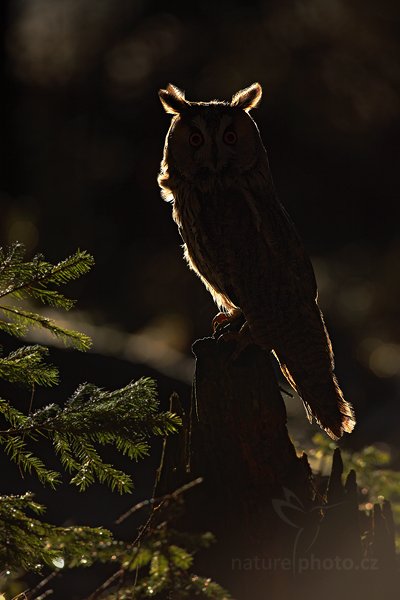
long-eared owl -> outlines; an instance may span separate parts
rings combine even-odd
[[[313,417],[334,440],[353,430],[355,422],[352,406],[344,398],[335,375],[331,342],[317,300],[317,287],[312,265],[289,215],[278,199],[272,181],[266,152],[256,124],[248,112],[260,103],[262,88],[256,83],[234,95],[231,101],[192,102],[187,100],[183,91],[171,84],[158,93],[165,111],[174,116],[166,138],[159,182],[163,198],[173,203],[173,216],[184,242],[184,252],[190,267],[198,274],[222,311],[232,320],[240,315],[246,320],[241,332],[264,349],[272,350],[277,357],[283,374],[302,399],[310,422]]]

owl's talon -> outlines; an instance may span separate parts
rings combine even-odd
[[[212,322],[213,332],[214,337],[219,338],[222,334],[230,332],[238,332],[245,322],[243,313],[239,309],[232,314],[228,314],[220,312],[214,317]]]
[[[213,333],[215,334],[221,327],[226,325],[229,320],[229,316],[226,313],[220,312],[213,318],[212,323]]]
[[[218,343],[222,342],[227,343],[234,341],[234,342],[238,342],[239,338],[239,332],[225,331],[227,332],[220,332],[217,338]]]
[[[218,338],[218,342],[222,341],[227,342],[235,341],[236,345],[234,351],[230,357],[232,361],[237,360],[244,350],[250,345],[254,343],[247,322],[245,322],[242,326],[239,331],[228,331],[221,334]]]

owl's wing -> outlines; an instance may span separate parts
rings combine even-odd
[[[334,373],[334,364],[331,343],[320,311],[317,304],[317,287],[313,267],[300,238],[290,217],[274,194],[267,197],[248,197],[247,202],[254,201],[253,212],[258,211],[258,219],[256,223],[263,245],[258,244],[258,253],[265,247],[263,263],[258,262],[258,278],[253,275],[254,293],[244,293],[241,298],[244,313],[254,341],[263,347],[272,348],[278,358],[283,375],[302,398],[309,420],[314,417],[333,439],[341,437],[343,431],[350,432],[355,424],[354,413],[351,405],[344,398]],[[257,264],[258,257],[249,255],[248,265]],[[246,272],[242,267],[242,277],[246,281]],[[264,263],[266,270],[264,276],[261,267]]]
[[[276,196],[273,191],[267,199],[263,198],[257,203],[257,207],[260,212],[261,231],[265,241],[275,255],[275,259],[281,267],[287,274],[288,279],[292,278],[307,297],[316,300],[317,296],[317,285],[313,267],[302,241],[290,216],[285,209]]]

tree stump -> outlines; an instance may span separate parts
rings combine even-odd
[[[186,511],[177,526],[185,531],[214,532],[218,543],[197,557],[196,568],[201,574],[210,576],[230,590],[236,600],[248,600],[284,598],[309,599],[311,593],[324,590],[324,598],[350,597],[347,592],[355,589],[367,595],[372,581],[381,588],[393,579],[380,576],[384,571],[394,573],[394,532],[389,503],[376,508],[369,524],[370,540],[367,550],[362,548],[355,472],[351,472],[342,484],[343,466],[339,450],[335,451],[331,475],[324,492],[316,490],[306,455],[298,456],[288,434],[286,422],[286,412],[269,354],[254,345],[247,348],[236,360],[232,359],[233,347],[231,343],[219,342],[213,338],[205,338],[193,344],[196,366],[190,415],[182,411],[175,396],[171,409],[181,412],[185,425],[180,435],[167,441],[155,496],[161,496],[198,477],[203,477],[203,483],[185,494]],[[364,556],[379,558],[380,566],[375,574],[372,561],[369,573],[359,571]]]

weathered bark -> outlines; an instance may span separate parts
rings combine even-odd
[[[204,491],[213,499],[209,505],[206,518],[217,517],[215,525],[220,532],[232,532],[233,519],[237,519],[235,535],[243,536],[257,546],[265,543],[266,534],[270,540],[274,534],[269,529],[270,515],[266,515],[266,507],[271,505],[271,499],[282,497],[282,487],[288,487],[306,504],[312,500],[312,490],[308,465],[297,456],[286,427],[286,411],[268,354],[255,346],[249,347],[236,361],[231,359],[232,345],[221,343],[209,338],[196,342],[193,348],[196,358],[196,372],[194,386],[195,413],[192,417],[191,470],[205,477]],[[264,516],[268,517],[263,527]]]

